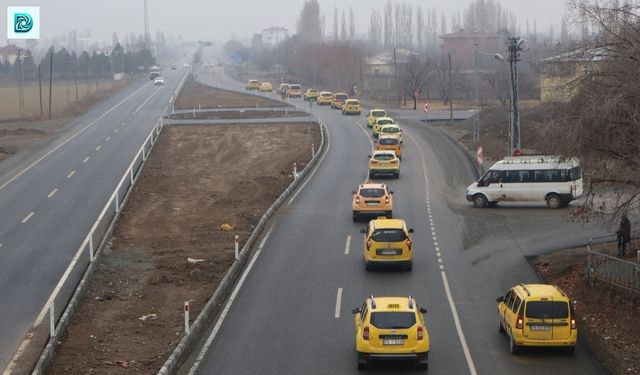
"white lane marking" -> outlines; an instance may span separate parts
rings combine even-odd
[[[443,265],[439,265],[439,267],[441,271],[444,270],[444,266]]]
[[[111,138],[111,136],[108,136],[106,139],[106,141],[109,141]]]
[[[345,250],[344,254],[347,255],[349,254],[351,239],[351,235],[348,235],[346,240],[345,249]]]
[[[340,318],[341,304],[343,288],[338,288],[337,292],[335,310],[335,315],[334,315],[336,319]]]
[[[442,260],[439,256],[437,260],[438,260],[438,263],[442,263]]]
[[[147,86],[150,83],[147,83],[122,100],[86,126],[75,133],[68,138],[57,146],[52,149],[18,173],[2,185],[0,187],[0,191],[16,179],[31,169],[40,162],[49,156],[63,146],[75,138],[80,134],[94,125],[100,120],[104,117],[110,113],[138,92]]]
[[[358,122],[355,122],[355,123],[364,133],[366,137],[369,141],[371,145],[372,151],[374,147],[373,139],[372,141],[371,137],[364,127]]]
[[[96,147],[95,150],[98,151],[103,147],[100,145]]]
[[[85,157],[85,159],[81,162],[84,163],[85,163],[91,158],[89,156]]]
[[[12,360],[3,372],[2,375],[11,375],[16,366],[17,361],[23,354],[29,344],[31,340],[31,335],[30,333],[29,337],[24,339],[18,349]]]
[[[54,195],[55,195],[58,190],[59,189],[55,188],[48,194],[48,198],[50,198]]]
[[[157,93],[158,91],[159,93],[160,88],[157,88],[141,105],[137,107],[133,114],[135,114]]]
[[[1,244],[0,242],[0,249],[3,245],[2,242]]]
[[[118,133],[119,131],[120,130],[116,128],[115,130],[114,128],[114,133]]]
[[[30,219],[34,214],[34,212],[30,212],[21,222],[24,223],[28,222]]]
[[[286,205],[291,205],[291,204],[305,187],[312,178],[328,153],[331,145],[330,135],[327,127],[323,122],[322,127],[323,125],[326,131],[326,136],[327,146],[325,151],[316,164],[314,168],[308,175],[305,181],[298,189],[290,199]]]
[[[274,226],[272,226],[265,235],[254,255],[238,282],[227,302],[216,323],[194,363],[190,369],[187,375],[194,375],[200,364],[204,358],[224,321],[238,293],[245,281],[254,264],[261,252],[263,246],[273,230]]]
[[[74,174],[75,176],[76,171],[74,170],[68,174],[67,177],[67,178],[71,178]]]

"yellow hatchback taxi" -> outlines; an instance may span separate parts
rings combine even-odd
[[[377,118],[372,128],[373,136],[376,137],[379,135],[380,129],[384,126],[392,124],[395,124],[395,120],[389,117],[379,117],[381,118]]]
[[[418,306],[414,298],[410,295],[406,297],[376,297],[372,295],[363,302],[361,307],[353,309],[356,339],[357,363],[358,369],[366,369],[371,362],[389,360],[404,361],[411,360],[421,368],[426,370],[428,366],[428,355],[430,348],[430,340],[423,314],[427,314],[427,310]]]
[[[499,318],[499,330],[509,336],[511,353],[517,354],[523,346],[532,346],[565,347],[570,353],[574,354],[578,333],[576,323],[576,317],[574,309],[567,295],[556,286],[544,284],[521,284],[511,288],[505,295],[497,298],[497,306]]]
[[[369,178],[372,179],[378,176],[390,176],[395,178],[399,178],[400,172],[400,161],[393,150],[375,150],[372,155],[369,155],[370,159],[368,168]]]
[[[345,115],[351,115],[349,114],[360,115],[361,113],[361,108],[359,100],[355,99],[347,99],[344,104],[342,108],[342,114]]]
[[[361,216],[368,215],[383,215],[388,218],[392,218],[393,204],[393,198],[392,200],[393,191],[390,191],[385,184],[373,183],[364,183],[359,186],[357,191],[353,191],[352,207],[353,221],[357,221]]]
[[[344,104],[348,97],[349,96],[345,93],[335,93],[331,105],[332,110],[333,109],[342,109],[343,104]]]
[[[318,105],[331,105],[333,100],[333,96],[332,92],[324,91],[319,94],[317,101]]]
[[[395,155],[400,159],[402,159],[402,144],[398,135],[394,134],[381,134],[378,139],[375,143],[375,150],[389,150],[394,151]]]
[[[360,230],[364,235],[364,255],[365,269],[369,270],[375,265],[401,266],[410,271],[412,269],[413,259],[412,242],[408,234],[414,233],[413,229],[408,229],[404,220],[398,219],[389,219],[384,217],[380,217],[369,222],[366,229]]]
[[[260,83],[258,80],[252,79],[253,80],[249,80],[246,87],[247,90],[258,90],[261,84]]]
[[[271,83],[269,82],[262,82],[259,88],[260,93],[261,92],[271,92],[273,91],[273,87]]]
[[[319,91],[316,89],[309,89],[304,93],[303,98],[306,101],[317,101],[318,95],[319,95]]]
[[[375,123],[377,119],[383,117],[387,117],[386,111],[383,109],[371,109],[367,114],[367,126],[371,128]]]
[[[403,142],[402,137],[403,132],[399,125],[397,124],[388,124],[386,125],[382,125],[379,129],[378,136],[380,136],[384,134],[390,134],[398,136],[398,138],[401,143]]]

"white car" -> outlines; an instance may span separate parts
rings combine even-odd
[[[466,191],[466,199],[471,202],[478,208],[495,205],[499,202],[546,202],[548,208],[559,208],[580,197],[583,193],[583,183],[581,167],[578,159],[555,156],[517,156],[513,157],[507,157],[494,165],[476,182],[471,184]]]
[[[163,86],[165,85],[165,81],[163,77],[158,77],[154,79],[154,86]]]
[[[189,64],[188,63],[184,63],[183,66],[183,68],[189,68]]]

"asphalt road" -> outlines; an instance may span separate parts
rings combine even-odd
[[[166,87],[155,87],[152,82],[142,79],[95,107],[66,126],[60,136],[47,148],[23,161],[0,179],[0,283],[0,371],[6,367],[26,334],[30,329],[102,209],[153,126],[159,118],[186,71],[181,69],[176,71],[167,70],[163,72],[166,78]],[[87,256],[82,258],[76,271],[72,272],[66,285],[61,291],[59,301],[67,301],[88,261]],[[58,306],[59,313],[63,306]]]
[[[527,206],[503,205],[493,209],[475,210],[464,198],[464,190],[473,179],[473,168],[464,152],[439,131],[412,118],[412,114],[395,112],[405,129],[405,145],[400,179],[386,181],[394,192],[394,216],[402,218],[416,231],[413,237],[415,252],[414,266],[411,272],[383,271],[365,272],[362,257],[362,235],[358,232],[365,224],[351,222],[351,191],[366,178],[367,158],[371,145],[364,117],[346,117],[331,109],[314,107],[313,111],[326,124],[330,134],[330,149],[315,175],[295,199],[280,210],[275,224],[222,323],[211,330],[212,344],[202,350],[204,357],[195,373],[202,374],[357,374],[352,310],[368,295],[413,295],[429,312],[426,317],[431,339],[429,374],[596,374],[602,371],[585,350],[579,346],[574,357],[554,350],[531,350],[515,357],[508,352],[508,338],[499,332],[494,299],[516,283],[539,281],[524,256],[583,243],[600,229],[570,222],[567,210],[549,210],[540,205]],[[241,85],[222,75],[199,76],[205,83],[240,89]],[[394,364],[368,371],[372,373],[419,373],[415,369]]]

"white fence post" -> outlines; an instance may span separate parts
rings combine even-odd
[[[313,143],[312,144],[312,158],[316,157],[315,156],[315,147]]]
[[[89,246],[90,262],[93,262],[95,259],[94,253],[93,238],[93,233],[90,233],[89,238]]]
[[[133,185],[134,179],[133,168],[131,168],[130,171],[130,179],[131,185]]]
[[[115,207],[116,213],[119,213],[120,209],[119,204],[119,192],[116,192],[115,199],[114,198],[115,203]]]
[[[54,300],[52,300],[50,306],[49,312],[50,322],[50,336],[52,339],[55,335],[55,323],[54,304]]]
[[[294,179],[297,179],[297,165],[295,161],[293,164],[293,175]]]
[[[239,258],[239,236],[237,235],[235,235],[234,242],[234,249],[235,259],[238,260]]]
[[[189,309],[190,311],[189,301],[185,301],[184,304],[184,320],[185,330],[185,334],[188,334],[189,332],[190,327],[189,326]]]

